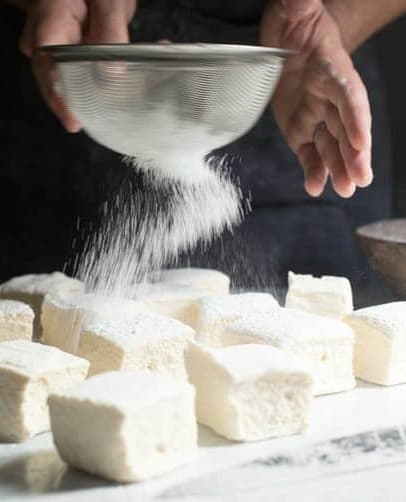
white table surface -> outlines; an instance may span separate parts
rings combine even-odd
[[[343,502],[384,501],[406,500],[406,385],[385,388],[360,383],[353,391],[316,398],[309,428],[303,435],[245,444],[228,442],[202,427],[199,434],[200,449],[196,461],[165,476],[141,484],[117,485],[66,467],[56,454],[50,433],[42,434],[22,444],[0,444],[0,501],[16,500],[45,502],[72,500],[87,502],[96,502],[152,500],[175,501],[198,501],[231,500],[235,502],[254,500]]]

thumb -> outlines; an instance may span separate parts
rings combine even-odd
[[[129,43],[129,38],[128,25],[135,11],[135,1],[121,0],[116,0],[114,3],[109,0],[95,0],[88,3],[89,13],[87,40],[88,43]]]
[[[280,0],[280,14],[284,17],[288,18],[293,22],[308,18],[320,12],[323,8],[323,4],[322,0]]]

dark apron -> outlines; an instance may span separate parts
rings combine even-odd
[[[349,276],[356,288],[358,303],[363,304],[386,297],[387,293],[370,273],[353,237],[354,228],[360,224],[390,216],[392,207],[392,181],[390,167],[390,150],[385,95],[373,41],[360,48],[354,56],[358,69],[367,85],[373,113],[373,162],[376,179],[370,188],[360,191],[349,201],[340,200],[329,188],[321,199],[315,200],[305,195],[301,168],[281,136],[269,109],[248,134],[223,150],[237,154],[241,160],[232,167],[244,189],[252,193],[253,211],[244,224],[232,235],[226,234],[207,249],[199,249],[190,256],[182,257],[181,262],[220,268],[231,274],[237,287],[272,288],[283,294],[288,270],[319,274],[337,274]],[[72,255],[71,243],[75,236],[76,217],[92,222],[97,220],[98,209],[105,199],[111,197],[130,173],[121,163],[117,155],[92,142],[85,134],[67,135],[39,98],[27,61],[18,53],[17,42],[22,21],[21,16],[9,7],[0,7],[1,30],[7,40],[1,47],[3,66],[0,100],[0,134],[3,141],[0,174],[0,209],[6,220],[0,260],[0,280],[17,273],[60,269]],[[258,42],[258,23],[263,1],[180,1],[175,2],[151,0],[141,2],[131,28],[132,41],[153,41],[167,37],[174,42],[213,42],[254,44]]]

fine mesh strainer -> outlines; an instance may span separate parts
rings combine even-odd
[[[281,71],[284,58],[290,53],[279,49],[245,46],[207,44],[118,44],[112,45],[50,46],[42,49],[51,54],[56,63],[60,87],[70,110],[93,139],[115,151],[130,156],[154,157],[157,151],[169,150],[175,147],[207,153],[231,142],[241,136],[253,126],[269,101]]]

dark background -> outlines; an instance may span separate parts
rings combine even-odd
[[[406,46],[406,18],[403,17],[386,28],[382,32],[377,38],[381,63],[384,73],[388,96],[388,101],[390,116],[392,144],[393,150],[393,168],[395,175],[395,215],[400,216],[406,216],[406,100],[405,94],[406,90],[406,58],[403,52]]]

